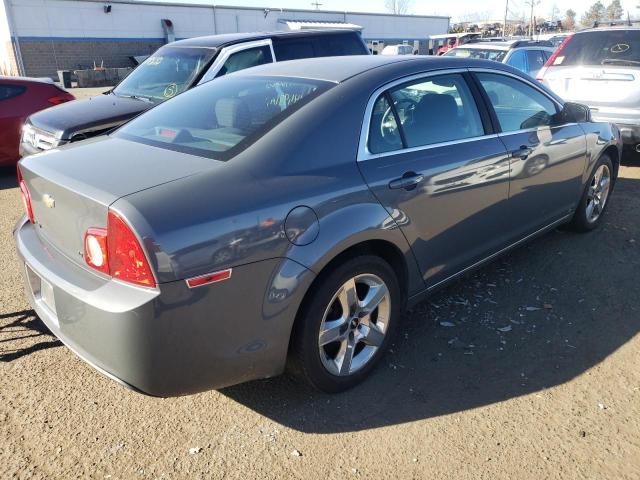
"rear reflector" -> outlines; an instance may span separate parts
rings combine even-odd
[[[17,174],[19,186],[23,203],[25,210],[30,222],[34,224],[35,222],[30,194],[30,193],[23,179],[19,164],[18,163],[17,170]]]
[[[193,288],[210,284],[226,280],[231,278],[232,273],[232,269],[228,269],[220,271],[192,278],[185,280],[189,288]]]

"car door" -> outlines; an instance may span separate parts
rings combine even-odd
[[[27,93],[27,87],[20,85],[9,83],[0,83],[0,165],[12,163],[18,159],[18,148],[21,129],[24,118],[33,107],[26,97]]]
[[[508,211],[509,163],[504,145],[493,133],[485,110],[478,108],[478,93],[467,81],[467,74],[459,71],[424,75],[395,82],[378,90],[371,98],[364,121],[358,160],[363,177],[377,198],[395,220],[412,247],[427,286],[432,287],[502,248],[507,231],[506,216]]]
[[[522,237],[572,213],[580,196],[581,180],[586,164],[586,141],[584,132],[578,124],[560,122],[561,105],[535,84],[517,76],[505,73],[476,72],[475,75],[492,109],[492,115],[500,132],[499,136],[511,156],[510,205],[509,217],[514,237]]]
[[[241,43],[223,48],[207,71],[199,82],[201,84],[218,77],[251,67],[273,62],[274,58],[271,39]]]

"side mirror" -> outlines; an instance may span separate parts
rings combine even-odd
[[[562,122],[565,123],[583,123],[591,121],[591,112],[589,108],[585,105],[577,103],[570,102],[566,102],[560,114]]]

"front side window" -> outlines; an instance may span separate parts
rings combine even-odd
[[[462,75],[458,74],[449,74],[422,79],[391,90],[390,94],[406,140],[406,146],[410,148],[463,139],[484,135],[483,125],[476,105],[472,95]]]
[[[16,97],[20,95],[26,91],[26,87],[17,85],[2,84],[4,85],[0,85],[0,101],[5,100]]]
[[[504,75],[483,73],[478,73],[477,76],[489,99],[495,112],[503,132],[511,132],[519,130],[552,125],[557,112],[556,104],[541,92],[521,81]]]
[[[146,98],[156,102],[169,99],[189,88],[217,52],[213,49],[177,47],[163,47],[150,56],[117,86],[113,92],[117,96]]]
[[[186,92],[170,102],[159,105],[131,121],[117,131],[113,136],[181,152],[222,160],[227,160],[246,148],[296,110],[333,85],[327,82],[295,78],[247,77],[229,76],[200,86]]]
[[[229,56],[216,75],[218,77],[248,68],[273,62],[270,47],[267,45],[258,47],[245,49],[232,54]]]
[[[544,55],[545,51],[532,49],[527,51],[528,72],[533,76],[543,67],[547,59]]]

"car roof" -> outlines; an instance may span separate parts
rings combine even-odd
[[[514,39],[516,40],[496,41],[477,41],[468,43],[456,48],[473,48],[497,50],[506,50],[520,48],[552,48],[552,44],[546,40],[542,40],[536,41],[530,40]]]
[[[359,33],[359,31],[346,28],[342,29],[308,29],[297,31],[283,31],[221,34],[197,37],[175,41],[166,46],[194,47],[203,47],[214,48],[236,43],[273,38],[280,38],[318,36],[354,33]]]
[[[432,56],[396,56],[362,55],[359,56],[319,57],[266,64],[237,72],[230,75],[276,76],[304,78],[340,83],[345,81],[355,76],[367,73],[381,67],[394,64],[403,64],[411,70],[418,72],[425,72],[449,68],[468,68],[472,67],[487,68],[498,70],[505,70],[502,64],[488,60],[473,59],[454,57]]]
[[[630,26],[627,24],[621,24],[614,25],[606,25],[595,27],[589,28],[575,33],[577,34],[583,34],[591,32],[606,31],[610,31],[631,30],[636,31],[640,30],[640,26],[636,25]]]

